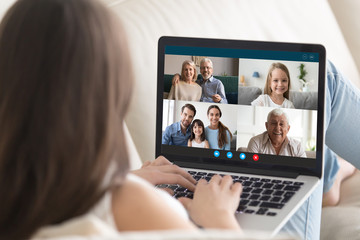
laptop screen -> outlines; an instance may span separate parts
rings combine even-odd
[[[156,156],[163,155],[180,166],[224,171],[258,173],[284,172],[289,175],[304,174],[313,175],[321,177],[322,170],[323,146],[325,54],[325,50],[321,45],[289,43],[173,37],[163,37],[159,39],[158,54],[158,68],[156,140]]]

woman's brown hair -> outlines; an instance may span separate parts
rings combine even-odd
[[[228,132],[230,136],[230,140],[232,139],[232,135],[229,129],[220,121],[219,122],[218,140],[218,144],[219,148],[221,148],[226,144],[228,143],[227,134],[226,132]],[[210,106],[209,106],[207,111],[207,115],[209,115],[210,110],[214,108],[218,110],[221,118],[222,114],[222,113],[220,109],[217,105],[212,105]]]
[[[283,64],[279,62],[275,62],[277,63],[272,63],[269,69],[265,85],[264,90],[264,94],[266,94],[270,95],[272,91],[270,85],[271,87],[270,82],[272,78],[272,74],[273,70],[278,69],[282,69],[280,70],[284,71],[288,78],[288,88],[286,92],[284,93],[284,97],[289,100],[290,84],[290,76],[288,68]]]
[[[123,122],[131,94],[132,84],[132,72],[123,29],[114,16],[106,7],[94,0],[19,0],[10,8],[0,25],[0,179],[0,197],[1,201],[0,214],[0,239],[26,239],[42,226],[59,223],[85,213],[99,201],[106,191],[114,187],[115,182],[121,182],[128,170],[129,165],[124,135]],[[104,178],[110,173],[110,182],[105,182]],[[114,170],[109,172],[110,163]]]

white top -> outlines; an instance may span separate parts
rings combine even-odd
[[[265,94],[261,95],[258,98],[251,102],[251,105],[254,106],[275,107],[276,108],[282,107],[280,108],[295,108],[292,102],[285,98],[284,99],[283,103],[280,105],[277,104],[273,102],[269,95]]]
[[[195,140],[195,139],[191,141],[192,146],[191,144],[192,147],[204,148],[205,146],[205,141],[200,142],[202,143],[197,143]]]
[[[264,154],[269,154],[276,155],[276,153],[275,149],[272,144],[268,134],[266,130],[262,134],[252,137],[249,142],[247,148],[249,152],[259,153]],[[300,157],[306,158],[307,157],[303,147],[302,146],[300,141],[287,137],[283,143],[280,150],[279,155],[287,156]]]

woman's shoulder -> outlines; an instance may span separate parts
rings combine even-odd
[[[152,185],[146,181],[139,177],[133,174],[128,174],[126,178],[119,188],[116,188],[113,193],[115,200],[119,199],[123,199],[122,200],[123,203],[127,202],[130,193],[131,196],[136,198],[141,197],[151,196],[154,190]]]
[[[205,126],[205,131],[210,132],[208,133],[213,133],[218,132],[218,129],[211,129],[208,125],[206,128]]]
[[[122,186],[113,191],[112,208],[114,215],[115,222],[119,230],[146,230],[159,229],[162,225],[166,228],[171,228],[178,224],[183,225],[183,224],[187,225],[186,220],[187,216],[186,212],[179,202],[177,201],[164,191],[156,189],[154,186],[137,176],[129,173]],[[180,216],[181,221],[176,222],[172,217],[170,214],[178,217]],[[164,218],[157,221],[152,220],[155,215]],[[175,221],[175,222],[167,224],[166,221]],[[139,214],[134,214],[135,211]]]

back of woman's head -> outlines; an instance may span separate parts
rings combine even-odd
[[[124,141],[123,120],[129,101],[132,84],[131,68],[123,30],[109,10],[95,0],[19,0],[6,14],[0,26],[0,176],[0,197],[1,201],[0,214],[0,239],[27,238],[41,226],[58,223],[87,212],[113,184],[115,178],[121,180],[128,169],[128,160]],[[104,178],[108,171],[110,163],[114,163],[114,170],[110,175],[111,182],[105,183]]]

